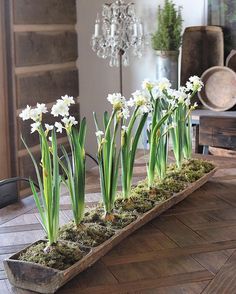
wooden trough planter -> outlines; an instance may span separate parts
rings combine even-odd
[[[117,230],[115,234],[109,239],[100,245],[94,248],[91,248],[88,253],[79,261],[67,269],[62,271],[54,269],[34,263],[17,260],[20,254],[24,252],[29,246],[21,251],[4,260],[4,265],[7,276],[11,284],[17,287],[42,293],[54,293],[61,287],[74,277],[92,265],[123,240],[132,233],[174,205],[185,199],[188,196],[197,189],[206,183],[213,175],[216,172],[217,168],[214,169],[195,182],[190,184],[186,189],[174,195],[170,198],[157,205],[153,208],[140,216],[134,221],[123,229]],[[42,239],[33,244],[44,241]]]

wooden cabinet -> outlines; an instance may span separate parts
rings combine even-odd
[[[79,109],[78,98],[79,94],[78,75],[78,70],[76,66],[77,57],[78,57],[76,25],[76,1],[74,0],[5,0],[5,15],[7,22],[7,50],[8,54],[7,58],[8,84],[8,131],[10,143],[10,158],[11,176],[15,176],[34,177],[34,171],[28,155],[21,141],[20,137],[21,133],[32,150],[36,158],[40,160],[38,140],[37,135],[29,135],[30,129],[30,122],[23,122],[19,119],[19,115],[23,108],[28,104],[34,106],[37,102],[44,103],[49,107],[62,95],[68,94],[76,98],[76,103],[73,109],[73,113],[79,120]],[[25,195],[29,191],[25,186],[21,186],[21,195]],[[60,144],[66,142],[66,138],[62,136],[58,139]],[[52,122],[53,118],[45,116],[46,122]]]

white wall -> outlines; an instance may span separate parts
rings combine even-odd
[[[99,59],[91,48],[90,41],[94,28],[94,23],[97,12],[101,12],[102,4],[107,0],[77,0],[78,24],[78,43],[79,57],[78,61],[79,73],[80,97],[81,117],[86,116],[88,124],[88,152],[96,154],[96,139],[94,135],[94,126],[92,112],[96,111],[100,117],[105,110],[109,109],[109,105],[106,100],[107,94],[118,91],[119,87],[119,74],[118,69],[109,67],[108,60]],[[132,92],[140,87],[141,81],[145,78],[155,79],[155,56],[153,50],[148,46],[141,60],[132,58],[130,67],[124,69],[124,93],[127,98]],[[208,0],[199,0],[195,1],[185,0],[175,0],[175,4],[183,6],[183,11],[184,27],[198,25],[202,25],[206,24],[205,9],[205,4]],[[163,4],[164,0],[134,0],[137,14],[142,18],[147,33],[151,33],[155,31],[156,27],[156,14],[158,5]]]

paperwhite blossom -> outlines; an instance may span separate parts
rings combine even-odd
[[[59,115],[64,117],[65,116],[69,116],[69,108],[67,102],[61,99],[59,99],[55,105],[53,105],[51,112],[51,113],[54,117],[58,117]]]
[[[37,103],[36,111],[38,112],[38,115],[40,115],[48,112],[46,105],[43,103],[41,104]]]
[[[135,100],[133,98],[129,98],[131,99],[127,101],[127,106],[129,107],[133,107],[135,104]]]
[[[95,133],[97,137],[103,136],[104,134],[104,132],[99,130],[100,131],[98,131]]]
[[[60,122],[56,122],[55,125],[56,129],[57,127],[57,132],[62,133],[63,130],[63,126]]]
[[[53,130],[54,125],[53,127],[53,125],[48,125],[50,124],[45,123],[45,127],[47,132],[48,132],[52,130]]]
[[[137,92],[132,93],[132,97],[133,95],[135,105],[138,106],[146,105],[151,102],[150,101],[149,95],[148,97],[144,92],[143,92],[139,90],[135,91]]]
[[[171,83],[170,82],[167,78],[163,78],[159,79],[156,83],[156,87],[161,91],[167,90],[171,87]]]
[[[31,133],[35,133],[33,132],[37,131],[41,124],[39,123],[41,122],[34,122],[36,123],[32,123],[31,126]]]
[[[77,122],[74,116],[70,116],[68,117],[64,117],[62,120],[63,124],[64,122],[65,127],[68,127],[78,124],[78,120]]]
[[[155,84],[148,79],[145,79],[142,83],[142,89],[145,90],[151,91],[153,89],[154,85]]]
[[[124,96],[123,96],[119,93],[112,93],[114,94],[109,94],[107,98],[108,101],[112,104],[113,108],[113,109],[117,110],[121,110],[125,105],[126,101]]]
[[[40,120],[41,117],[40,113],[37,108],[33,108],[35,109],[31,109],[30,114],[30,119],[31,119],[36,122],[36,121]]]
[[[193,110],[197,108],[198,104],[196,101],[191,107],[191,110]]]
[[[23,121],[31,119],[31,108],[28,104],[27,107],[20,113],[19,117],[21,117]]]
[[[128,127],[124,125],[123,125],[122,128],[126,133],[128,129]]]
[[[183,91],[177,90],[176,89],[173,93],[174,98],[177,99],[177,102],[182,104],[186,102],[186,100],[190,97]]]
[[[198,76],[192,76],[188,79],[190,80],[186,83],[186,87],[188,91],[201,91],[202,87],[204,86],[202,81],[201,80]]]
[[[62,96],[61,98],[67,106],[70,106],[71,104],[75,104],[74,98],[72,96],[64,95],[66,96]]]
[[[148,104],[140,106],[139,110],[139,114],[141,114],[141,115],[145,113],[149,113],[152,109],[151,104]]]
[[[44,103],[40,104],[38,102],[36,108],[34,108],[32,109],[28,104],[27,106],[20,114],[19,116],[23,119],[21,120],[28,120],[30,119],[36,122],[39,121],[41,121],[42,117],[42,114],[46,113],[47,111],[46,105]]]
[[[122,113],[123,117],[126,119],[128,119],[130,115],[130,113],[128,107],[124,107],[126,108],[123,108]]]

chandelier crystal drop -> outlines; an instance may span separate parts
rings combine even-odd
[[[141,19],[136,17],[134,3],[126,3],[122,0],[118,0],[112,3],[103,5],[102,17],[101,20],[98,13],[95,25],[95,30],[91,40],[92,50],[97,53],[98,57],[105,59],[110,58],[109,65],[119,67],[121,61],[124,66],[129,66],[129,52],[131,51],[136,56],[140,58],[142,56],[145,44],[144,28]]]

